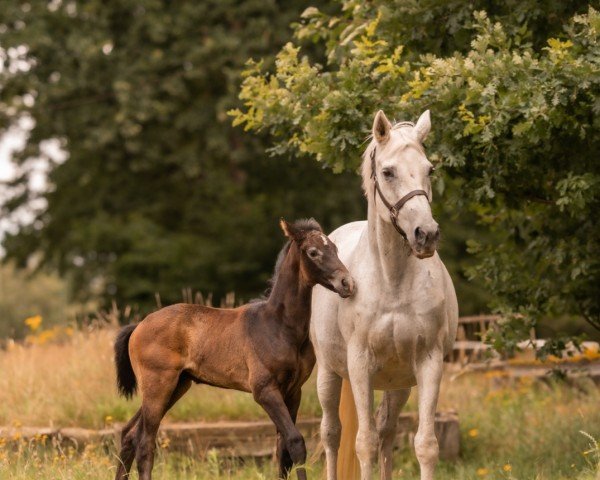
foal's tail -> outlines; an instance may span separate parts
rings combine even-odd
[[[133,396],[137,388],[137,384],[135,374],[133,370],[129,354],[129,340],[137,324],[132,324],[122,327],[117,335],[114,348],[115,352],[115,363],[117,375],[117,386],[121,395],[129,398]]]
[[[339,411],[342,426],[340,446],[338,451],[337,478],[344,480],[354,480],[360,478],[360,468],[355,449],[356,436],[358,431],[358,424],[356,408],[350,382],[343,378]]]

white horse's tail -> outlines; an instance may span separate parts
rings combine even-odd
[[[341,397],[339,409],[340,419],[342,427],[341,436],[340,447],[338,451],[337,476],[339,480],[356,480],[360,478],[360,468],[355,449],[356,436],[358,431],[358,423],[356,407],[350,383],[347,379],[343,379],[341,393]]]

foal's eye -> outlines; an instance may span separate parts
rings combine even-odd
[[[307,252],[310,258],[316,258],[319,254],[319,250],[313,247],[314,248],[310,248]]]
[[[382,170],[382,173],[385,179],[390,179],[394,177],[394,173],[392,169],[386,168]]]
[[[431,166],[433,167],[430,167],[428,174],[428,176],[432,176],[436,169],[434,168],[436,167]]]

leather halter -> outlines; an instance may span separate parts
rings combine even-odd
[[[376,173],[376,162],[375,164],[376,146],[372,151],[370,156],[371,160],[371,178],[373,179],[375,188],[374,195],[375,200],[375,191],[377,192],[384,205],[388,208],[390,215],[391,223],[399,234],[407,241],[407,236],[403,229],[397,224],[397,216],[401,208],[412,198],[419,195],[423,195],[429,198],[427,192],[421,189],[411,191],[399,199],[395,204],[391,204],[385,197],[380,189]]]

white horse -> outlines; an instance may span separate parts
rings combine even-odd
[[[318,362],[318,393],[323,412],[321,435],[326,454],[328,480],[336,480],[341,433],[351,435],[360,466],[361,480],[370,480],[378,448],[382,480],[390,480],[392,473],[392,449],[398,415],[408,398],[412,387],[418,385],[419,423],[414,445],[421,471],[421,480],[432,480],[440,449],[433,428],[445,354],[451,350],[456,334],[458,315],[458,305],[452,281],[436,250],[439,234],[438,224],[433,220],[430,205],[432,195],[430,177],[433,167],[426,157],[422,144],[431,128],[429,110],[423,113],[416,124],[404,122],[392,126],[383,112],[379,111],[374,119],[373,138],[364,155],[362,167],[363,187],[368,200],[368,220],[350,223],[339,228],[328,237],[338,246],[340,258],[355,279],[357,293],[353,298],[344,300],[322,288],[315,287],[312,303],[311,336]],[[356,458],[352,450],[346,457],[342,447],[339,463],[340,480],[348,480],[357,476],[357,467],[349,468]],[[357,431],[342,423],[338,415],[341,395],[343,404],[355,410],[358,422]],[[384,390],[384,396],[375,419],[373,415],[373,389]],[[342,389],[342,379],[349,379],[351,387]]]

